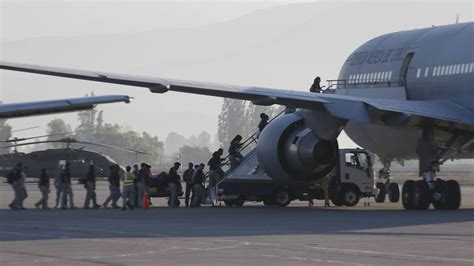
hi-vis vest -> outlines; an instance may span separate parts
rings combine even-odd
[[[133,181],[135,176],[132,172],[126,172],[125,177],[123,184],[125,186],[129,186],[133,185]]]

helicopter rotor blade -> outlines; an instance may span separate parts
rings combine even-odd
[[[0,141],[1,142],[8,142],[6,143],[15,142],[23,141],[27,140],[41,138],[53,136],[57,136],[70,134],[77,133],[88,132],[97,131],[95,130],[84,130],[80,131],[75,131],[60,133],[43,135],[31,137],[21,138],[15,138],[7,140],[4,140]]]
[[[61,143],[68,142],[61,140],[47,140],[45,141],[38,141],[23,143],[16,144],[5,146],[0,147],[3,148],[12,148],[20,146],[24,146],[36,144],[53,143]]]
[[[92,145],[109,148],[120,150],[133,153],[142,154],[148,154],[148,153],[136,150],[129,149],[117,147],[115,146],[105,144],[101,144],[89,142],[83,141],[76,141],[76,143],[78,143]]]

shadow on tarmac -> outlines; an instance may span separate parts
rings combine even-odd
[[[99,238],[198,237],[253,236],[280,235],[326,235],[330,234],[359,235],[376,235],[419,236],[444,239],[464,237],[472,240],[472,231],[466,235],[466,223],[463,230],[445,230],[441,233],[435,229],[444,224],[472,222],[474,218],[474,208],[453,211],[442,211],[434,210],[418,211],[367,209],[335,209],[295,207],[277,208],[255,206],[239,208],[176,208],[154,207],[147,210],[124,211],[108,209],[88,210],[79,209],[73,210],[52,210],[48,211],[34,210],[16,211],[0,210],[0,241],[23,241],[53,239],[92,238]],[[415,226],[425,226],[422,231]],[[364,230],[375,230],[371,232],[364,232]]]

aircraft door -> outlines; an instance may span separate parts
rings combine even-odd
[[[415,53],[413,52],[411,52],[407,54],[404,60],[400,71],[399,84],[400,87],[405,87],[407,90],[407,77],[408,71],[410,67],[410,64],[413,58]]]

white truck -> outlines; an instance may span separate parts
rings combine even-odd
[[[277,206],[284,207],[294,200],[308,201],[316,199],[325,199],[325,193],[324,186],[326,182],[329,196],[332,203],[337,206],[353,206],[357,204],[361,198],[368,197],[381,197],[381,194],[388,190],[391,202],[398,201],[400,193],[398,187],[395,183],[390,183],[386,189],[384,184],[378,183],[376,188],[373,166],[374,155],[362,149],[339,149],[339,159],[337,164],[327,177],[327,182],[323,179],[311,182],[297,181],[288,182],[288,184],[275,183],[271,178],[267,176],[259,166],[257,161],[256,156],[250,156],[246,163],[248,167],[242,166],[243,170],[239,173],[229,174],[212,189],[210,195],[211,200],[223,201],[228,206],[242,206],[245,201],[263,202],[267,206]]]

